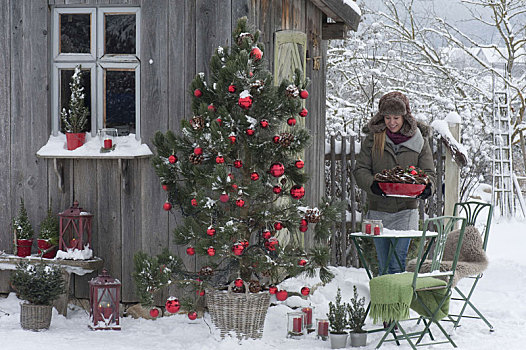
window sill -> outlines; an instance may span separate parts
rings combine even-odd
[[[67,150],[66,143],[66,138],[65,134],[60,133],[56,136],[50,136],[47,143],[37,151],[37,156],[43,158],[61,158],[84,159],[128,159],[143,158],[152,156],[153,154],[148,145],[143,144],[135,139],[135,135],[131,134],[127,136],[122,136],[114,138],[115,149],[109,152],[100,153],[101,145],[98,137],[92,137],[88,132],[86,135],[86,141],[84,145],[74,150]]]

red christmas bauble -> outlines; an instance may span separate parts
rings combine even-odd
[[[277,194],[281,193],[282,189],[280,186],[276,185],[273,187],[273,191],[276,195]]]
[[[241,244],[234,244],[232,248],[234,255],[238,256],[242,254],[245,247]]]
[[[166,302],[165,307],[167,312],[174,314],[172,313],[177,313],[180,309],[180,305],[181,307],[179,300],[176,298],[173,299],[169,298]]]
[[[243,286],[244,284],[242,279],[241,278],[237,278],[234,282],[234,285],[239,288]]]
[[[298,265],[303,266],[305,266],[307,263],[308,262],[304,259],[300,259],[298,262]]]
[[[275,251],[278,245],[279,245],[279,241],[275,237],[271,237],[271,238],[266,241],[265,240],[264,246],[270,251]]]
[[[197,313],[195,311],[191,311],[190,313],[189,311],[187,315],[190,320],[195,320],[197,317]]]
[[[241,245],[245,248],[246,248],[250,245],[249,244],[248,240],[245,239],[241,241]]]
[[[277,287],[275,286],[269,286],[269,294],[276,294],[277,292]]]
[[[249,76],[252,77],[253,77],[254,73],[253,75],[253,72],[249,72]]]
[[[195,89],[194,92],[194,96],[198,98],[202,96],[203,94],[201,90],[199,89]]]
[[[302,117],[306,117],[308,114],[308,110],[305,108],[304,108],[300,111],[299,115]]]
[[[246,134],[249,136],[253,136],[255,132],[255,130],[251,128],[250,128],[246,130]]]
[[[228,202],[229,198],[228,194],[224,193],[222,193],[219,198],[221,202],[225,203]]]
[[[229,135],[229,139],[232,145],[233,144],[236,142],[236,137],[235,135],[231,135],[230,137]]]
[[[275,177],[279,177],[283,175],[284,173],[285,168],[284,168],[283,164],[279,163],[273,163],[271,166],[270,171],[271,175]]]
[[[307,99],[309,95],[308,91],[306,90],[301,90],[299,96],[300,94],[300,98],[305,99]]]
[[[287,120],[287,124],[290,126],[295,126],[297,121],[296,120],[296,119],[292,117]]]
[[[260,126],[263,128],[267,128],[269,126],[269,122],[268,121],[264,119],[265,120],[261,120],[260,122]]]
[[[243,164],[241,160],[235,160],[234,163],[234,167],[237,168],[241,168]]]
[[[286,300],[288,296],[288,292],[285,290],[281,290],[277,292],[276,295],[277,300],[281,301],[285,301]]]
[[[290,190],[290,193],[293,198],[295,199],[299,199],[303,198],[305,194],[305,190],[302,186],[298,185],[294,185]]]
[[[308,230],[308,226],[306,225],[300,225],[299,228],[300,232],[306,232]]]
[[[265,239],[269,239],[271,236],[271,232],[268,230],[264,230],[262,233],[262,237]]]
[[[256,181],[259,179],[259,174],[256,172],[252,172],[250,176],[251,178],[251,180]]]
[[[278,231],[282,229],[283,229],[283,224],[280,222],[275,222],[274,225],[275,230]]]
[[[202,155],[203,151],[201,147],[197,147],[193,149],[195,150],[193,151],[195,155]]]
[[[225,161],[224,157],[219,155],[217,155],[215,160],[217,164],[223,164]]]
[[[234,189],[234,191],[238,189],[238,185],[236,184],[232,184],[231,187],[233,191]]]
[[[222,124],[222,119],[221,118],[217,118],[216,121],[221,127]]]
[[[196,290],[196,294],[200,296],[204,296],[205,294],[205,290]]]
[[[149,313],[151,317],[156,318],[159,316],[159,310],[157,308],[154,308],[150,309]]]
[[[305,219],[301,219],[300,224],[300,226],[308,226],[308,221]]]
[[[174,164],[176,161],[177,163],[177,157],[174,155],[170,155],[168,158],[169,163]]]
[[[163,208],[166,212],[167,211],[171,210],[172,206],[170,202],[168,202],[168,201],[164,203]]]
[[[277,135],[273,137],[273,142],[275,143],[279,143],[280,141],[280,136],[277,136]]]
[[[261,50],[257,47],[255,47],[251,50],[250,55],[254,60],[255,61],[257,61],[261,59],[263,54]]]
[[[215,235],[216,231],[214,228],[210,227],[207,230],[207,235],[211,236]]]
[[[298,169],[302,169],[304,166],[304,161],[300,159],[296,161],[295,164],[295,165]]]
[[[186,251],[187,255],[190,255],[191,256],[195,254],[195,248],[193,247],[187,247]]]
[[[211,103],[208,107],[208,110],[214,112],[216,111],[216,107],[212,104]]]
[[[165,184],[164,185],[163,183],[162,188],[164,191],[168,191],[169,189],[169,185]]]
[[[234,180],[234,175],[231,173],[229,173],[228,176],[231,180]]]
[[[197,200],[194,198],[191,200],[191,205],[193,206],[197,206],[198,204]]]
[[[240,198],[236,200],[236,206],[241,207],[243,207],[245,205],[245,201],[242,199]]]
[[[214,256],[216,251],[214,247],[210,247],[208,248],[207,249],[207,254],[210,256]]]
[[[230,86],[229,84],[228,90],[230,93],[234,93],[236,92],[236,88],[235,85],[231,84]]]
[[[305,296],[309,295],[310,293],[310,288],[306,287],[302,287],[301,290],[301,294]]]
[[[252,105],[252,98],[251,96],[247,96],[245,97],[240,97],[238,100],[238,105],[242,108],[246,110],[250,109],[250,108]]]

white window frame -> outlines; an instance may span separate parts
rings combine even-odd
[[[140,7],[106,7],[76,8],[64,8],[56,7],[53,11],[52,22],[52,42],[53,58],[51,64],[52,79],[51,80],[52,134],[57,137],[60,127],[60,73],[60,69],[74,69],[79,63],[83,69],[89,69],[91,77],[91,136],[96,136],[97,130],[103,128],[104,102],[104,85],[103,75],[105,69],[135,69],[135,105],[136,109],[135,116],[135,138],[140,141],[141,128],[140,115]],[[136,14],[136,55],[104,55],[104,19],[106,14]],[[59,22],[61,14],[90,14],[91,38],[90,53],[76,54],[59,52]]]

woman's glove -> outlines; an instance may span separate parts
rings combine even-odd
[[[380,196],[386,196],[386,193],[379,187],[378,183],[379,182],[375,180],[370,187],[371,190],[373,194]]]
[[[431,183],[428,183],[425,188],[423,192],[415,198],[426,200],[424,199],[426,199],[431,196],[432,192],[431,187],[432,186]]]

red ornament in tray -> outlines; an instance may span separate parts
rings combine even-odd
[[[379,182],[378,184],[381,189],[389,196],[400,196],[415,197],[421,194],[425,190],[426,185],[420,184],[396,183],[383,183]]]
[[[381,189],[385,192],[387,196],[410,197],[415,197],[421,194],[424,190],[429,181],[429,179],[423,171],[413,166],[409,166],[405,170],[398,166],[392,169],[384,169],[381,173],[377,173],[374,177]]]

